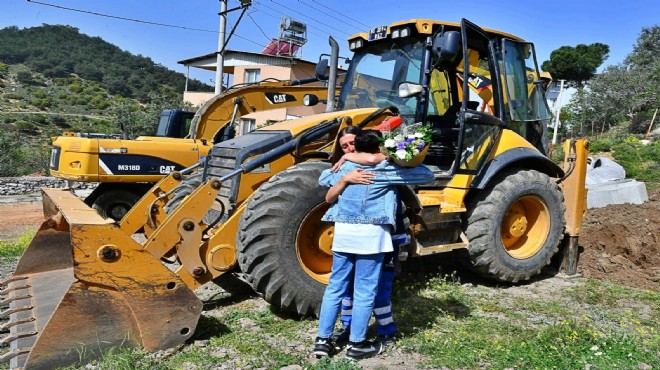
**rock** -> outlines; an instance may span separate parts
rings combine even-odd
[[[210,353],[211,356],[217,358],[225,358],[229,357],[230,354],[228,350],[223,348],[220,348]]]

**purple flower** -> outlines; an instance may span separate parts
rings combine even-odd
[[[417,148],[417,149],[421,151],[425,146],[427,144],[423,141],[425,140],[420,140],[418,145]]]
[[[410,138],[410,137],[406,140],[406,144],[408,144],[412,143],[415,139],[415,137]]]
[[[397,149],[400,150],[405,150],[406,146],[407,145],[403,142],[400,142],[396,144]]]

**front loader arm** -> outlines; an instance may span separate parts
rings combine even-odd
[[[234,119],[236,115],[241,116],[260,111],[296,106],[302,106],[304,96],[308,94],[314,94],[321,100],[327,99],[328,94],[327,87],[319,86],[291,86],[289,81],[273,82],[236,88],[219,95],[206,102],[196,113],[192,123],[193,130],[192,138],[212,142],[215,135],[219,130]]]

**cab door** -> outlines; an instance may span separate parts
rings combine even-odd
[[[502,79],[504,83],[504,96],[506,116],[510,122],[509,127],[536,147],[541,153],[546,154],[547,140],[546,136],[547,126],[551,118],[550,112],[545,95],[545,81],[541,80],[535,55],[534,44],[505,38],[501,42],[499,58],[502,70]]]
[[[503,117],[502,91],[497,60],[496,53],[497,40],[491,40],[483,30],[466,19],[462,19],[461,25],[463,61],[459,69],[463,70],[462,81],[462,106],[459,116],[460,127],[456,161],[453,166],[455,173],[476,175],[483,166],[493,148],[503,129],[507,124]]]

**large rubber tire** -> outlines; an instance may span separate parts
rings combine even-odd
[[[173,191],[170,199],[165,206],[165,210],[166,214],[170,214],[173,210],[177,208],[183,200],[186,197],[196,190],[202,183],[203,172],[199,171],[190,175],[183,180],[181,182]],[[202,220],[208,225],[217,221],[222,215],[222,211],[214,208],[218,205],[214,204],[209,206],[209,210]]]
[[[469,268],[484,276],[506,282],[516,282],[528,279],[532,276],[540,273],[543,267],[549,264],[552,256],[558,251],[558,247],[562,239],[565,226],[563,196],[557,184],[544,174],[533,170],[520,170],[506,172],[494,180],[494,185],[489,189],[481,191],[468,205],[467,221],[464,225],[465,233],[469,241],[467,252],[469,256]]]
[[[129,210],[141,199],[141,195],[129,190],[118,189],[120,190],[111,190],[101,193],[95,200],[92,206],[103,218],[111,218],[119,222]]]
[[[255,194],[249,201],[240,220],[237,241],[238,262],[250,285],[270,303],[286,311],[294,312],[302,316],[318,316],[325,286],[327,285],[332,265],[332,255],[331,248],[333,228],[330,224],[319,221],[329,207],[324,199],[327,189],[318,185],[319,176],[324,169],[329,168],[329,164],[322,162],[306,162],[288,169],[274,176],[259,188]]]

